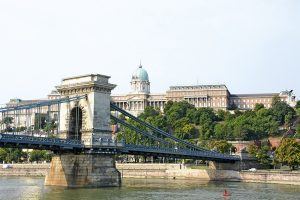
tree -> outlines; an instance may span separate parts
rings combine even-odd
[[[5,131],[11,132],[12,130],[10,126],[11,123],[12,125],[13,121],[13,117],[6,117],[0,122],[3,124],[5,124]]]
[[[24,152],[23,153],[21,149],[9,148],[0,148],[0,160],[5,162],[7,163],[16,162],[20,162],[22,157],[25,157],[26,156]]]
[[[56,125],[54,120],[53,120],[50,122],[46,123],[43,129],[45,132],[50,132],[54,133],[54,131],[57,127],[57,125]]]
[[[30,152],[30,156],[29,158],[30,162],[32,162],[37,161],[35,162],[44,161],[50,161],[52,156],[48,151],[44,150],[33,150]]]
[[[145,120],[146,119],[149,117],[151,117],[158,116],[160,113],[160,111],[153,108],[154,107],[148,106],[143,110],[145,111],[138,116],[138,117]]]
[[[290,111],[286,116],[285,114],[285,124],[286,128],[290,127],[292,123],[293,115]]]
[[[300,164],[300,144],[295,139],[291,138],[286,138],[282,140],[280,146],[276,149],[275,154],[275,161],[281,163],[286,164],[292,169],[293,169]]]
[[[236,148],[231,144],[229,143],[225,140],[213,140],[211,141],[210,141],[208,145],[209,149],[213,150],[217,150],[219,152],[224,153],[235,152]]]
[[[188,117],[187,119],[186,117],[176,121],[175,126],[175,136],[181,139],[189,139],[193,138],[194,134],[195,134],[195,130],[194,126],[192,126],[189,122]]]
[[[226,111],[219,109],[217,112],[217,116],[220,121],[224,121],[227,114]]]
[[[169,109],[173,106],[174,102],[172,101],[167,101],[167,102],[164,107],[164,113],[167,113]]]
[[[237,110],[238,108],[236,104],[235,103],[232,103],[231,105],[230,103],[229,110]]]
[[[296,138],[300,138],[300,124],[297,124],[296,127],[296,133],[294,137]]]
[[[256,157],[256,155],[258,151],[258,146],[254,144],[250,144],[248,147],[248,152],[250,157]]]
[[[217,139],[224,139],[226,138],[225,131],[225,125],[223,124],[217,123],[219,124],[216,124],[214,128],[215,136]]]
[[[262,147],[258,150],[258,151],[256,155],[257,161],[262,164],[270,164],[271,161],[270,160],[269,155],[268,157],[269,148],[268,146],[264,146]]]
[[[260,109],[264,108],[264,104],[260,103],[256,103],[254,109],[255,112],[259,111]]]
[[[300,107],[300,100],[296,102],[295,109],[299,109]]]
[[[174,126],[175,121],[187,116],[188,111],[191,109],[192,109],[196,110],[194,106],[185,101],[180,101],[182,102],[175,102],[171,103],[168,105],[168,109],[164,109],[166,110],[165,115],[166,115],[167,123],[173,128],[174,128],[173,124]]]
[[[47,114],[40,113],[36,113],[35,116],[34,126],[34,130],[37,130],[44,129],[44,128],[46,125],[46,120],[48,116]]]
[[[285,123],[285,116],[289,114],[289,112],[292,117],[293,118],[295,114],[295,110],[285,102],[281,101],[279,96],[274,96],[272,102],[272,107],[271,109],[274,116],[277,121],[282,125]]]

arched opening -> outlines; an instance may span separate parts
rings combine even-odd
[[[82,127],[82,109],[79,107],[75,107],[71,110],[69,124],[69,128],[68,139],[72,139],[81,140],[81,135],[82,135],[81,131]]]

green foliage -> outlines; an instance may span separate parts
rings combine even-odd
[[[12,130],[11,126],[10,126],[13,122],[13,117],[5,117],[1,122],[1,124],[5,124],[5,131],[11,132]]]
[[[248,147],[248,152],[250,157],[256,157],[256,155],[258,151],[258,146],[254,144],[250,144]]]
[[[158,116],[160,113],[160,111],[153,108],[154,107],[147,106],[144,110],[145,111],[138,116],[140,117],[138,118],[145,119],[149,117]]]
[[[167,123],[173,128],[175,128],[171,125],[174,125],[177,120],[186,116],[188,112],[188,110],[193,109],[195,110],[195,107],[187,102],[186,101],[183,101],[179,102],[174,102],[173,101],[172,106],[167,107],[169,108],[164,110],[166,110],[165,116],[166,116]]]
[[[278,122],[282,125],[284,124],[286,119],[286,115],[290,115],[291,116],[287,117],[287,121],[295,116],[295,110],[285,102],[281,101],[279,97],[277,96],[275,96],[272,101],[272,111],[273,115]]]
[[[234,110],[238,109],[237,105],[233,103],[232,103],[229,108],[229,110]]]
[[[214,135],[214,127],[218,118],[211,108],[200,108],[198,109],[199,115],[199,123],[200,127],[199,131],[200,139],[209,139],[213,137]]]
[[[228,113],[226,111],[222,110],[218,110],[217,112],[217,116],[219,121],[224,121]]]
[[[286,127],[290,127],[292,124],[293,115],[290,111],[286,116],[285,114],[285,125]]]
[[[258,103],[256,104],[255,105],[254,110],[255,112],[259,111],[259,110],[264,108],[264,104]]]
[[[24,152],[23,154],[22,150],[13,148],[0,148],[0,160],[5,162],[7,163],[16,162],[20,162],[22,157],[25,157]]]
[[[209,142],[208,147],[209,149],[219,151],[217,152],[226,153],[235,152],[236,149],[235,148],[232,144],[229,143],[225,140],[213,140]]]
[[[36,113],[35,115],[34,130],[44,129],[47,123],[46,122],[48,115],[46,114]]]
[[[263,147],[258,147],[258,146],[254,144],[250,144],[248,147],[248,152],[250,157],[255,158],[256,158],[259,163],[264,164],[270,164],[271,162],[270,158],[268,154],[270,150],[269,146],[267,144],[262,146]]]
[[[17,132],[21,132],[26,130],[26,127],[22,126],[21,127],[17,127],[15,131]]]
[[[300,124],[297,124],[296,127],[296,133],[294,137],[299,139],[300,137]]]
[[[168,113],[166,112],[173,106],[174,102],[172,101],[168,101],[165,105],[164,109],[164,113]]]
[[[300,100],[296,102],[295,109],[300,109]]]
[[[54,131],[57,127],[57,125],[56,125],[54,120],[52,120],[52,121],[45,124],[43,128],[44,131],[47,132],[54,132]]]
[[[300,113],[300,108],[297,108],[296,111],[296,113],[299,117]]]
[[[280,146],[276,149],[275,154],[275,161],[281,163],[286,164],[292,169],[293,169],[300,164],[300,144],[294,139],[290,138],[286,138],[282,140]]]
[[[270,164],[271,161],[268,155],[269,149],[269,147],[267,146],[262,146],[258,151],[256,155],[257,161],[262,164]]]
[[[189,123],[189,119],[185,117],[176,121],[174,127],[175,125],[175,131],[174,129],[175,136],[181,139],[189,139],[193,138],[194,134],[195,134],[195,130],[194,126]]]
[[[3,124],[8,125],[13,123],[13,117],[5,117],[2,121]]]
[[[295,111],[278,97],[274,97],[272,105],[273,107],[269,109],[264,108],[263,104],[256,104],[255,109],[253,110],[243,112],[235,109],[234,114],[226,111],[220,110],[216,112],[210,108],[196,108],[185,101],[177,102],[168,101],[165,106],[164,113],[161,113],[159,109],[155,109],[152,107],[146,107],[144,113],[139,114],[139,118],[153,125],[158,128],[170,133],[179,138],[191,141],[198,143],[204,140],[258,140],[279,134],[279,126],[282,126],[283,124],[290,125],[295,115]],[[132,144],[156,144],[153,140],[148,138],[125,127],[121,127],[120,133],[118,136],[119,139],[123,139]],[[153,132],[147,128],[142,126],[135,122],[124,117],[124,120],[136,127],[149,133],[156,135],[157,133]],[[263,149],[256,149],[255,158],[257,154],[262,163],[266,163],[264,159],[266,150],[262,148]]]
[[[47,162],[51,161],[51,157],[52,157],[51,153],[45,150],[32,150],[29,154],[29,161],[32,162],[37,161],[35,162],[44,161],[49,161]]]
[[[218,139],[225,139],[226,137],[226,128],[224,124],[219,123],[217,124],[216,124],[214,128],[215,138]]]

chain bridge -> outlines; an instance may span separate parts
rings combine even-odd
[[[110,94],[115,85],[108,83],[110,77],[97,74],[87,75],[65,78],[60,85],[56,87],[58,91],[61,95],[61,99],[56,99],[21,105],[11,106],[0,108],[1,127],[0,142],[0,146],[3,147],[50,150],[54,152],[49,173],[45,181],[45,185],[58,185],[74,187],[86,187],[116,186],[120,185],[120,175],[115,166],[115,155],[123,154],[162,157],[167,158],[184,158],[218,162],[232,164],[240,160],[239,157],[223,154],[205,149],[175,137],[171,134],[159,129],[127,112],[111,102]],[[111,125],[111,121],[122,127],[136,132],[140,137],[140,141],[133,143],[123,140],[119,140],[117,136],[112,134]],[[136,125],[129,124],[126,119],[132,120]]]

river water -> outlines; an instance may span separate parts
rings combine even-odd
[[[0,177],[0,199],[7,200],[37,200],[41,199],[50,200],[56,200],[60,199],[65,200],[90,200],[94,199],[113,200],[196,200],[205,199],[203,200],[218,199],[256,200],[261,199],[296,200],[300,200],[300,186],[254,183],[228,182],[201,182],[194,180],[181,180],[151,179],[124,179],[122,183],[122,187],[112,188],[96,188],[76,189],[48,186],[43,186],[44,178],[20,177]],[[223,197],[224,187],[231,192],[231,197]]]

